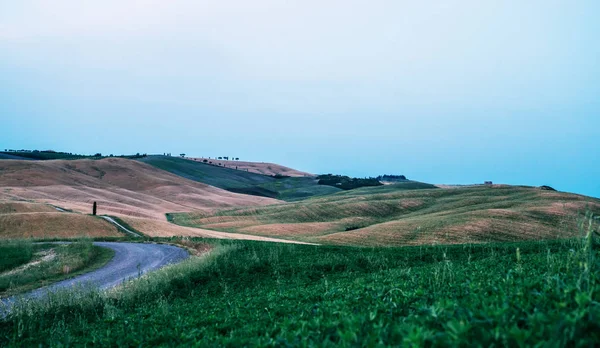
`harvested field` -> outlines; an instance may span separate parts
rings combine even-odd
[[[600,214],[600,200],[573,194],[543,191],[536,188],[514,187],[502,185],[404,191],[392,184],[382,187],[360,189],[283,205],[241,208],[220,211],[215,214],[172,214],[174,221],[181,225],[210,228],[227,232],[247,233],[261,236],[285,238],[317,243],[371,246],[395,246],[412,245],[478,243],[566,238],[578,236],[578,222],[587,210]]]
[[[91,213],[91,206],[94,201],[98,202],[99,213],[122,216],[133,216],[159,219],[163,219],[166,212],[180,212],[193,210],[210,212],[214,210],[239,206],[250,206],[277,203],[275,199],[237,194],[177,176],[137,161],[116,158],[99,160],[49,161],[0,161],[0,200],[5,201],[29,200],[39,203],[49,203],[84,213]]]
[[[36,203],[22,202],[4,201],[0,201],[0,215],[7,214],[24,213],[47,212],[56,212],[57,210],[53,207],[47,204]]]
[[[142,232],[147,235],[153,237],[170,237],[174,236],[187,237],[197,237],[223,239],[252,240],[261,241],[300,244],[306,244],[298,241],[283,240],[275,238],[257,236],[248,234],[230,233],[216,231],[204,229],[180,226],[168,222],[149,219],[130,217],[124,217],[121,219],[135,229]]]
[[[335,223],[323,222],[315,222],[313,223],[302,223],[280,224],[272,224],[256,226],[252,226],[238,229],[243,233],[267,236],[275,236],[283,238],[302,236],[306,234],[312,235],[321,234],[333,230],[339,225]]]
[[[0,238],[51,238],[102,237],[122,236],[115,227],[103,220],[85,215],[91,213],[93,202],[97,202],[99,215],[112,215],[120,217],[137,217],[149,222],[134,227],[147,234],[164,236],[177,235],[202,235],[201,231],[172,225],[165,221],[165,213],[195,211],[208,214],[221,209],[279,203],[276,199],[238,194],[184,178],[134,160],[112,158],[102,160],[0,161]],[[75,212],[73,213],[60,213],[52,205]]]
[[[315,175],[310,173],[304,172],[280,165],[272,163],[239,161],[231,161],[215,159],[201,158],[187,158],[190,160],[199,162],[203,162],[204,160],[212,162],[216,165],[220,164],[224,167],[259,174],[271,176],[280,175],[294,177],[314,177]]]
[[[47,238],[55,238],[106,237],[122,237],[123,235],[111,224],[99,218],[82,214],[68,213],[55,212],[38,212],[7,214],[0,214],[0,239],[15,239],[34,238],[38,239]]]

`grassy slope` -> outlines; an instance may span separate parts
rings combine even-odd
[[[100,217],[66,211],[60,212],[53,206],[46,204],[17,201],[0,201],[0,241],[5,245],[10,245],[9,239],[23,239],[27,238],[42,239],[62,239],[87,238],[118,237],[123,237],[124,233],[115,226]],[[2,269],[0,260],[0,272]]]
[[[430,244],[434,243],[453,244],[474,242],[511,241],[571,237],[576,225],[577,215],[589,209],[596,213],[600,212],[600,200],[572,194],[544,191],[535,188],[519,187],[484,187],[453,189],[406,190],[419,187],[414,182],[373,188],[366,188],[344,192],[321,198],[315,198],[293,203],[259,207],[224,210],[212,215],[193,213],[171,214],[173,222],[186,226],[199,227],[229,232],[236,232],[329,244],[363,245],[370,246],[392,246]]]
[[[0,255],[3,255],[0,259],[0,273],[4,272],[22,265],[28,263],[33,257],[33,244],[23,241],[12,241],[0,244]]]
[[[116,227],[104,220],[88,215],[66,212],[62,213],[51,207],[41,204],[17,203],[8,203],[4,204],[0,203],[0,211],[8,206],[13,207],[26,206],[15,209],[21,211],[28,209],[35,210],[31,212],[15,213],[0,213],[0,241],[4,239],[45,238],[66,238],[71,239],[75,238],[114,237],[121,237],[124,235],[118,231]],[[35,209],[35,207],[45,208],[51,211],[42,211],[42,209]]]
[[[28,160],[28,158],[5,153],[0,152],[0,160]]]
[[[318,185],[316,179],[311,177],[289,177],[291,178],[277,179],[275,181],[258,185],[258,186],[278,193],[277,198],[286,201],[296,201],[311,197],[330,195],[342,191],[339,189],[334,187],[322,185]]]
[[[241,171],[233,169],[210,165],[176,157],[158,156],[150,156],[138,160],[140,161],[183,177],[221,188],[244,187],[274,181],[275,179],[271,177],[258,174]]]
[[[114,293],[106,297],[90,296],[69,305],[70,295],[57,302],[64,304],[33,307],[31,312],[21,312],[0,325],[0,345],[107,345],[130,346],[148,345],[257,346],[359,346],[396,345],[419,346],[530,346],[543,343],[560,346],[592,346],[600,343],[600,307],[596,305],[600,295],[600,265],[597,251],[583,240],[509,244],[390,248],[322,247],[243,242],[217,246],[215,256],[202,263],[192,260],[136,282],[128,291]]]
[[[123,227],[132,232],[133,232],[139,236],[134,236],[130,233],[126,231],[123,230],[117,226],[115,226],[119,231],[128,236],[133,238],[146,237],[148,237],[146,235],[133,227],[127,222],[120,218],[116,216],[112,216],[108,215],[108,217],[112,218],[112,219]]]
[[[113,158],[98,160],[48,161],[0,161],[0,205],[4,201],[8,202],[23,201],[48,203],[76,211],[90,213],[92,202],[97,201],[99,214],[143,217],[163,220],[165,213],[175,211],[206,210],[229,207],[246,206],[274,203],[277,201],[267,198],[237,194],[181,177],[135,160]]]
[[[150,156],[138,160],[182,177],[234,192],[276,198],[284,200],[293,200],[313,196],[330,194],[340,191],[338,188],[319,186],[314,178],[292,178],[276,179],[272,177],[254,173],[211,165],[175,157],[157,156]]]
[[[217,164],[220,164],[224,167],[242,170],[243,171],[265,175],[271,176],[278,175],[297,177],[314,177],[315,175],[310,173],[304,172],[277,164],[265,162],[252,162],[236,160],[222,160],[206,158],[188,158],[194,161],[206,163],[212,162]]]
[[[13,241],[0,245],[0,251],[13,255],[29,255],[28,260],[19,259],[20,262],[12,264],[11,271],[5,267],[4,272],[0,274],[0,295],[6,296],[37,288],[84,273],[88,272],[103,266],[114,256],[114,250],[94,246],[89,242],[77,242],[67,245],[45,244],[34,244],[24,241]],[[51,253],[55,254],[53,258],[39,263],[25,269],[16,268],[30,261],[43,260],[41,255]]]
[[[60,159],[67,160],[73,160],[87,158],[93,158],[92,156],[88,156],[73,154],[55,152],[51,153],[47,152],[0,152],[0,159],[11,159],[10,156],[17,157],[16,159],[44,160],[56,160]]]

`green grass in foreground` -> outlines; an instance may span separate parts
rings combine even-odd
[[[592,346],[600,343],[600,266],[598,250],[593,239],[595,226],[581,225],[586,238],[570,240],[497,244],[390,248],[331,247],[235,241],[210,241],[215,247],[209,257],[192,259],[132,282],[122,291],[105,294],[91,293],[73,300],[73,296],[61,296],[21,307],[0,325],[0,345],[106,345],[129,346],[147,345],[256,346],[354,346],[358,345],[453,346],[523,346],[527,345]]]
[[[0,259],[0,273],[11,269],[27,263],[32,259],[33,255],[33,244],[23,241],[11,241],[0,245],[0,255],[2,256]]]
[[[99,268],[108,262],[115,253],[110,249],[93,246],[91,241],[80,241],[69,244],[53,244],[49,243],[35,244],[29,241],[13,241],[3,243],[0,247],[2,254],[2,264],[6,266],[4,255],[24,255],[28,257],[19,259],[19,263],[14,262],[10,268],[5,267],[4,272],[0,274],[0,296],[7,296],[37,288]]]

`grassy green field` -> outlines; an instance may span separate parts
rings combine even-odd
[[[597,223],[590,219],[581,223],[579,233],[585,237],[566,240],[478,245],[430,246],[395,248],[366,248],[298,245],[233,241],[198,241],[212,244],[212,253],[202,258],[194,258],[132,282],[123,291],[75,296],[66,294],[40,302],[23,305],[0,325],[0,345],[23,346],[115,345],[120,346],[158,345],[243,346],[509,346],[549,345],[554,346],[592,346],[600,343],[600,265],[597,245],[594,238]]]
[[[489,186],[440,189],[424,183],[410,182],[345,191],[317,184],[313,178],[275,178],[171,157],[149,156],[142,161],[184,177],[240,193],[272,195],[290,203],[202,212],[166,214],[169,221],[180,225],[318,243],[318,246],[206,239],[160,239],[143,236],[143,240],[178,243],[206,253],[146,275],[110,291],[71,289],[37,300],[17,303],[7,317],[0,319],[0,346],[149,346],[154,345],[243,346],[596,346],[600,341],[600,294],[599,227],[600,199],[530,187]],[[12,241],[0,244],[0,296],[28,290],[102,266],[113,255],[110,250],[93,247],[90,241],[64,245]],[[134,236],[123,236],[117,240],[134,240]]]
[[[272,191],[277,192],[277,196],[275,198],[287,201],[296,201],[311,197],[323,196],[333,194],[341,191],[341,189],[329,186],[322,185],[318,185],[316,178],[306,177],[288,177],[290,178],[277,179],[274,181],[257,185],[260,187]]]
[[[498,187],[480,187],[453,189],[429,189],[427,184],[409,182],[378,187],[358,189],[286,204],[223,210],[210,215],[201,213],[185,213],[169,214],[171,221],[180,225],[205,228],[222,231],[252,234],[326,244],[374,246],[394,246],[432,244],[456,244],[566,238],[572,237],[575,230],[577,218],[587,210],[600,214],[600,200],[579,195],[541,190],[537,188],[508,186]]]
[[[80,241],[69,244],[34,243],[24,240],[19,241],[6,241],[0,244],[0,290],[0,296],[6,296],[37,288],[99,268],[108,262],[114,254],[112,250],[95,246],[89,241]]]
[[[0,255],[2,255],[2,258],[0,258],[0,274],[4,272],[27,263],[32,259],[33,255],[33,247],[32,243],[25,241],[11,241],[0,244]]]
[[[182,177],[234,192],[268,197],[291,201],[313,196],[327,195],[341,190],[317,184],[317,180],[313,178],[276,178],[264,175],[211,165],[180,158],[165,156],[148,156],[138,160]]]

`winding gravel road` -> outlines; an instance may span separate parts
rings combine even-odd
[[[101,268],[85,274],[69,279],[20,295],[26,298],[37,298],[54,291],[78,285],[90,284],[100,289],[105,289],[113,287],[149,271],[156,270],[166,265],[179,262],[189,257],[188,252],[184,249],[170,245],[160,244],[127,243],[115,242],[95,242],[92,244],[102,247],[110,248],[115,251],[115,255],[106,265]],[[16,300],[17,296],[0,300],[9,310],[11,304]],[[0,304],[0,318],[3,311]]]

